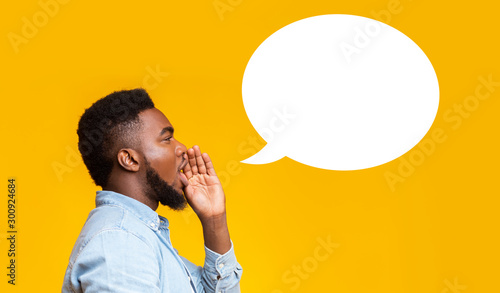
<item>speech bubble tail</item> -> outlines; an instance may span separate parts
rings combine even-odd
[[[269,143],[257,153],[249,158],[246,159],[240,162],[250,164],[265,164],[269,163],[274,162],[284,157],[285,156],[276,151]]]

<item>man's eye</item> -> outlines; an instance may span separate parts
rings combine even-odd
[[[170,140],[174,137],[168,137],[163,140],[170,141],[172,141]]]

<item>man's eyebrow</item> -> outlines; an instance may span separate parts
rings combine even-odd
[[[173,136],[174,130],[175,129],[171,126],[166,126],[168,127],[164,127],[161,131],[159,135],[159,136],[163,136],[166,132],[170,132]]]

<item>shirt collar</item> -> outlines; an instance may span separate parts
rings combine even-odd
[[[128,196],[113,191],[103,190],[97,190],[96,193],[96,207],[107,205],[111,205],[118,206],[125,209],[134,215],[138,218],[143,222],[151,229],[155,231],[159,230],[160,224],[162,227],[168,227],[168,220],[165,218],[160,216],[153,210],[148,206]],[[160,217],[161,219],[164,222],[160,222]]]

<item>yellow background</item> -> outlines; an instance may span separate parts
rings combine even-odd
[[[145,86],[159,109],[163,111],[175,127],[177,139],[189,146],[196,144],[211,155],[217,170],[224,180],[230,229],[237,257],[244,269],[241,287],[243,292],[454,292],[499,292],[499,193],[498,184],[500,87],[479,103],[458,126],[458,114],[445,114],[474,94],[481,75],[499,81],[498,4],[494,1],[450,1],[410,0],[320,1],[219,0],[232,8],[219,15],[212,1],[116,1],[74,0],[58,5],[58,11],[48,18],[47,22],[15,49],[9,39],[12,33],[23,37],[23,17],[31,22],[44,11],[37,1],[7,1],[0,11],[1,111],[1,181],[4,185],[0,205],[0,292],[60,292],[70,252],[89,211],[94,207],[95,188],[78,154],[76,130],[79,117],[95,100],[116,90]],[[238,162],[258,151],[248,142],[257,140],[264,145],[246,116],[241,97],[242,74],[252,53],[268,36],[285,25],[307,17],[324,14],[352,14],[374,18],[372,12],[391,9],[391,18],[384,21],[408,36],[422,48],[434,66],[440,85],[440,109],[427,138],[436,130],[447,138],[404,173],[399,171],[412,152],[384,165],[364,170],[345,172],[316,169],[285,158],[269,165],[247,165]],[[172,241],[181,254],[200,265],[204,259],[201,226],[192,211],[178,213],[161,206],[158,212],[171,220]],[[16,286],[7,285],[7,180],[11,175],[17,178],[18,237]],[[339,244],[332,252],[317,260],[318,238]],[[166,75],[156,80],[146,77],[157,67]],[[400,175],[400,182],[390,185],[386,174]],[[53,167],[67,166],[59,179]],[[309,151],[328,153],[320,144]],[[292,271],[298,267],[305,272],[300,277]]]

